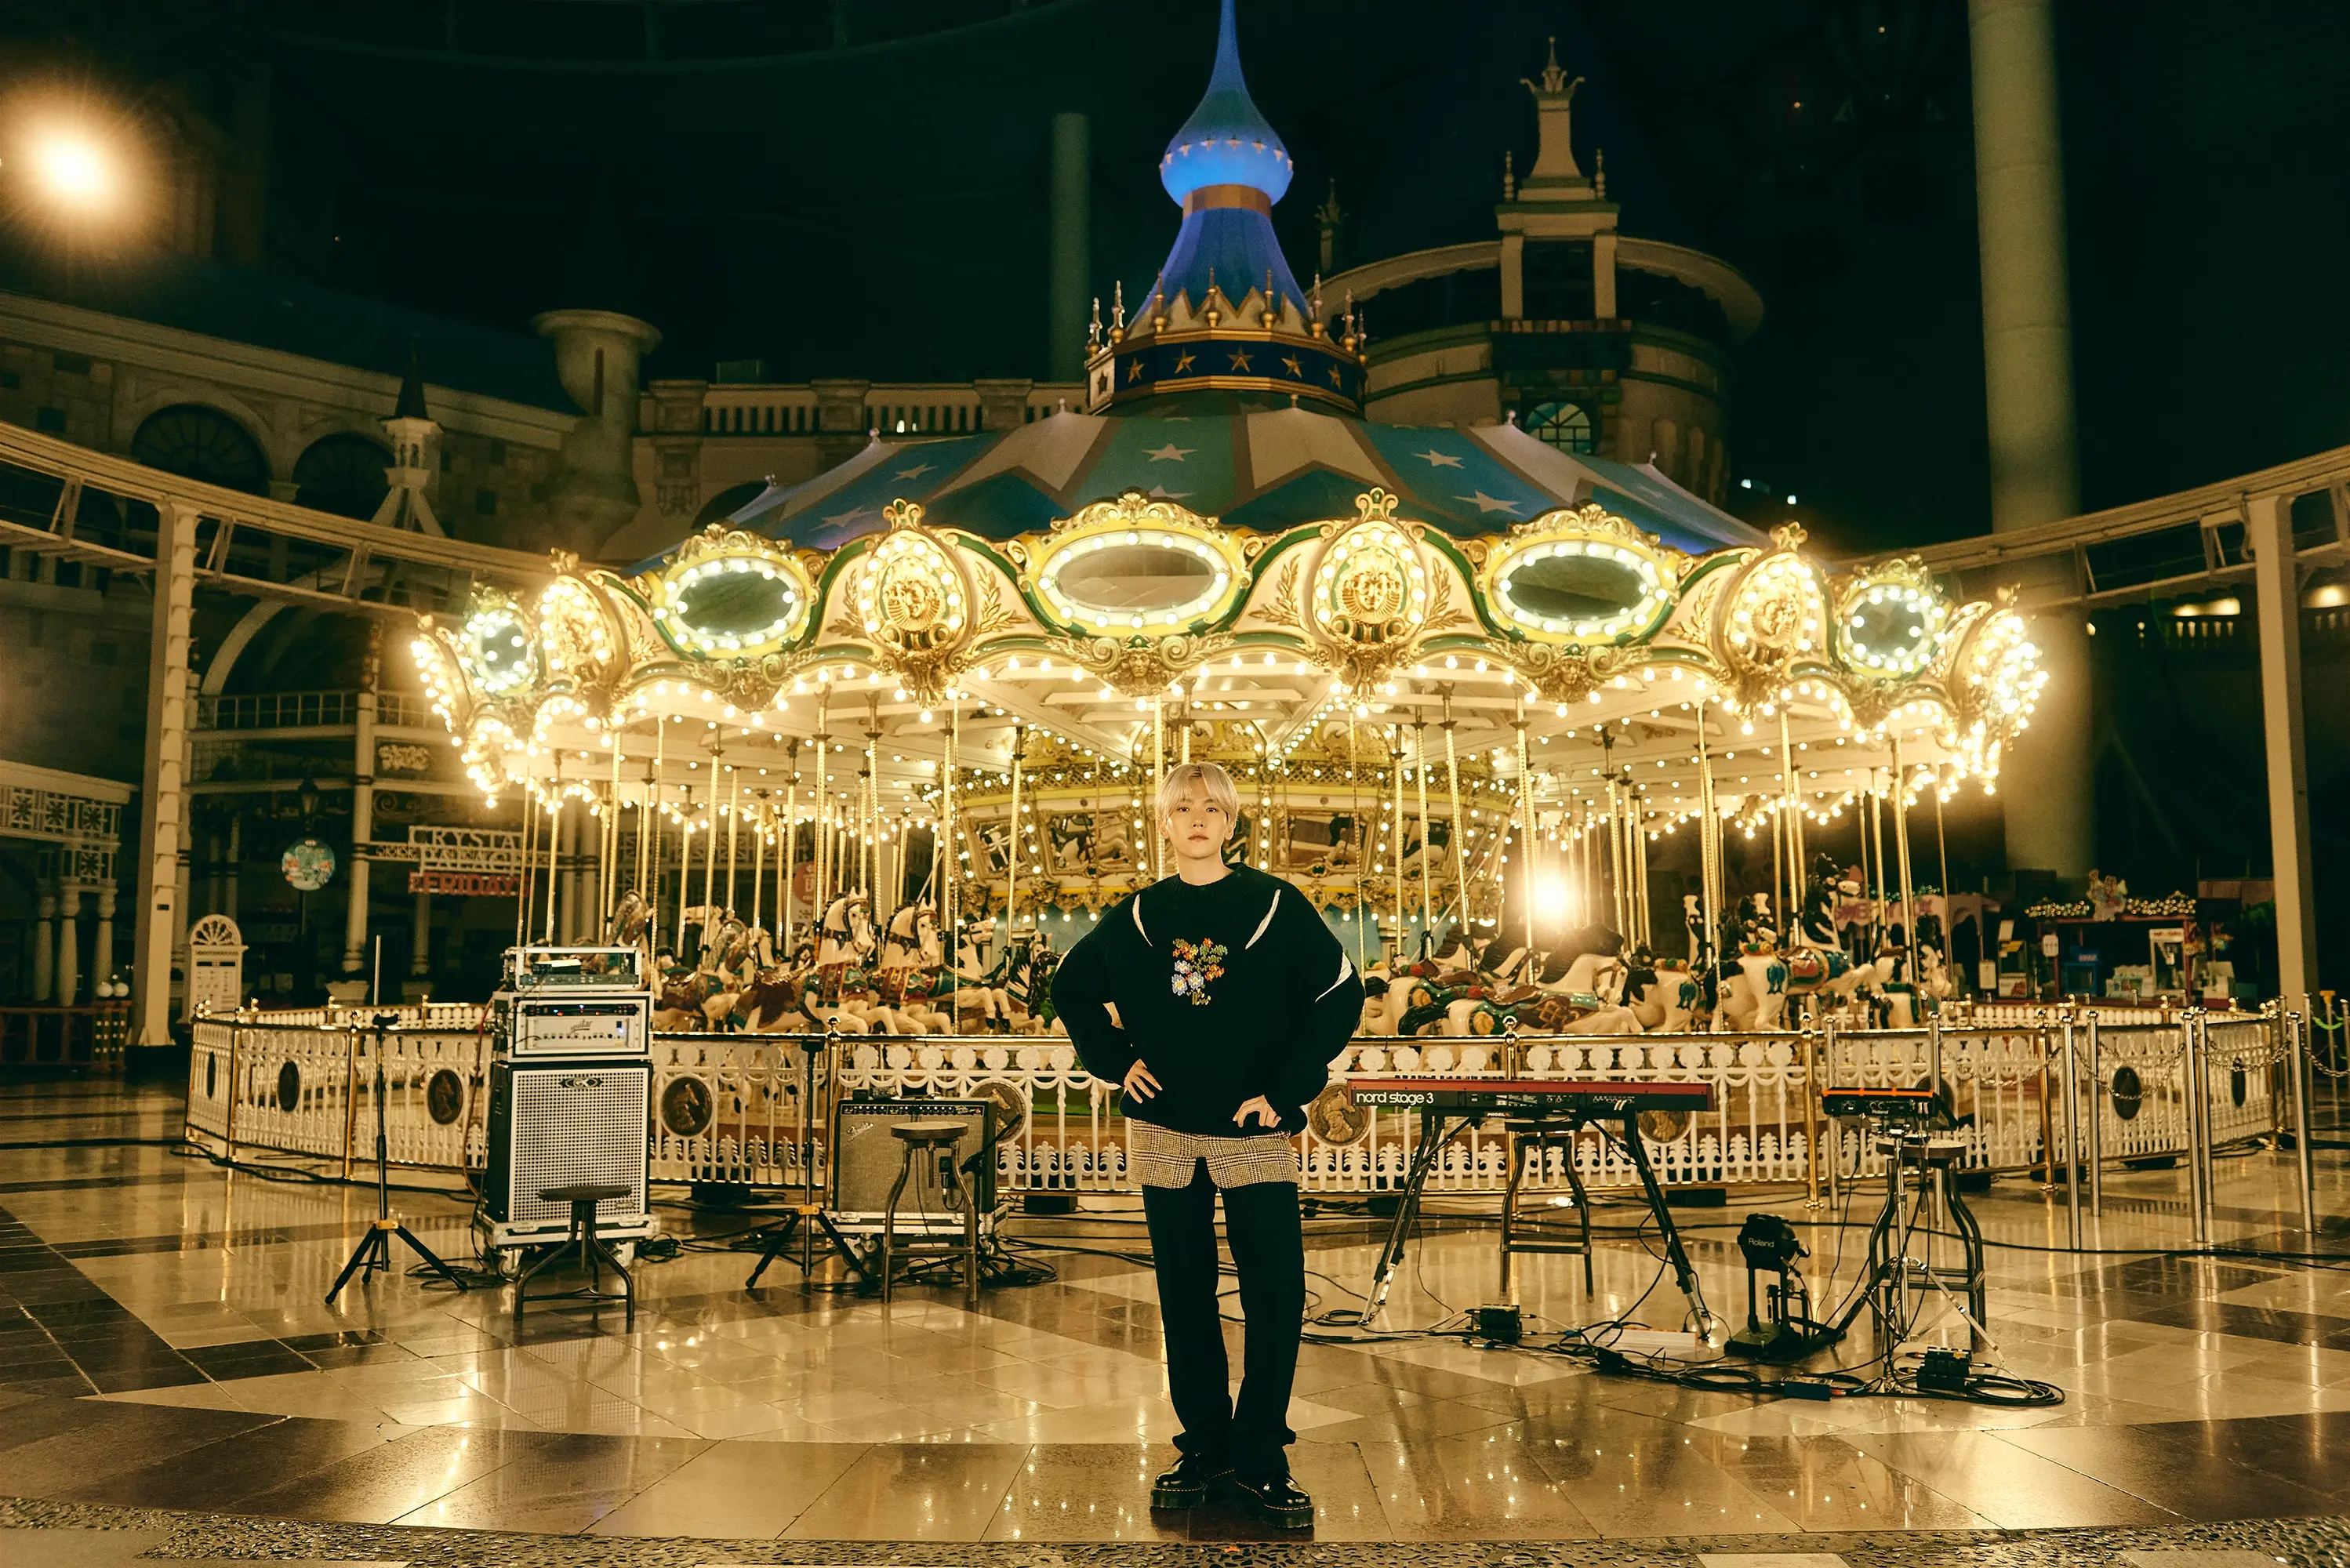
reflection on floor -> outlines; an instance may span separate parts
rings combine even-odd
[[[786,1265],[746,1295],[742,1213],[670,1210],[665,1223],[705,1240],[639,1272],[639,1319],[536,1308],[517,1335],[504,1292],[448,1293],[403,1278],[319,1301],[373,1207],[369,1189],[230,1172],[156,1144],[38,1146],[48,1140],[171,1137],[178,1104],[161,1092],[53,1083],[1,1089],[0,1209],[0,1493],[28,1500],[330,1521],[641,1537],[954,1542],[1218,1542],[1264,1534],[1234,1511],[1153,1517],[1145,1492],[1170,1436],[1153,1294],[1131,1210],[1018,1222],[1027,1258],[1057,1271],[1051,1283],[988,1293],[973,1314],[951,1291],[910,1290],[892,1303],[802,1292]],[[1974,1206],[1992,1239],[1992,1331],[2005,1368],[2064,1386],[2064,1405],[2026,1410],[1892,1399],[1771,1400],[1605,1377],[1561,1356],[1414,1336],[1305,1347],[1293,1420],[1298,1480],[1315,1496],[1321,1542],[1680,1542],[1672,1551],[1826,1552],[1855,1561],[1854,1532],[2162,1527],[2350,1511],[2350,1279],[2268,1255],[2194,1260],[2146,1253],[2190,1242],[2183,1172],[2114,1173],[2089,1241],[2113,1256],[2065,1254],[2063,1209],[2025,1179],[2002,1178]],[[1631,1229],[1640,1211],[1608,1206],[1593,1294],[1575,1258],[1520,1259],[1520,1299],[1550,1326],[1628,1317],[1673,1328],[1682,1304]],[[1395,1329],[1428,1324],[1494,1294],[1492,1230],[1459,1221],[1419,1241],[1383,1321]],[[2262,1148],[2221,1163],[2220,1238],[2255,1255],[2302,1252],[2290,1158]],[[1805,1226],[1814,1294],[1825,1309],[1846,1293],[1877,1198],[1858,1195],[1841,1231],[1789,1193],[1760,1205]],[[1314,1220],[1315,1311],[1357,1303],[1377,1251],[1359,1216]],[[1717,1309],[1744,1308],[1733,1210],[1689,1212],[1690,1247]],[[400,1193],[410,1225],[449,1257],[473,1253],[462,1200]],[[2341,1158],[2320,1151],[2321,1213],[2342,1210]]]

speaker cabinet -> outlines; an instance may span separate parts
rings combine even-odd
[[[598,1204],[599,1231],[608,1236],[650,1236],[656,1228],[648,1199],[651,1064],[642,1060],[494,1060],[491,1065],[485,1210],[494,1247],[564,1238],[569,1223],[569,1205],[541,1200],[539,1190],[560,1186],[594,1183],[626,1186],[629,1195]]]
[[[953,1120],[965,1125],[952,1154],[958,1168],[969,1166],[962,1179],[975,1191],[983,1216],[994,1209],[996,1180],[993,1119],[997,1107],[989,1100],[916,1099],[842,1100],[836,1106],[829,1207],[838,1220],[878,1226],[887,1210],[890,1190],[899,1177],[906,1146],[891,1134],[892,1124],[909,1120]],[[960,1229],[961,1220],[947,1215],[939,1203],[939,1185],[933,1172],[921,1169],[920,1158],[901,1200],[898,1224],[912,1230],[924,1224],[923,1204],[929,1205],[928,1220]]]

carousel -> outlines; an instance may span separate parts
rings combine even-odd
[[[623,574],[558,559],[556,579],[530,604],[485,597],[461,623],[427,623],[412,645],[431,696],[485,795],[526,798],[534,863],[517,936],[553,935],[556,853],[569,815],[592,848],[598,925],[734,982],[812,978],[830,1007],[861,978],[897,1002],[970,987],[990,1020],[1039,1012],[1016,973],[1164,868],[1150,804],[1168,765],[1195,759],[1222,763],[1244,794],[1234,854],[1299,882],[1366,965],[1509,926],[1522,948],[1554,950],[1596,926],[1663,952],[1720,930],[1736,903],[1762,917],[1804,906],[1809,841],[1874,812],[1878,886],[1890,908],[1909,900],[1908,805],[1972,781],[1994,788],[2002,748],[2027,721],[2042,679],[2018,615],[1997,603],[1954,604],[1911,562],[1832,573],[1785,527],[1765,543],[1688,554],[1601,502],[1560,507],[1489,535],[1461,537],[1374,486],[1345,515],[1260,533],[1128,488],[1007,540],[931,522],[920,503],[895,498],[874,531],[825,551],[737,525],[712,525],[649,568]],[[1700,924],[1651,907],[1651,858],[1680,835],[1695,838]],[[1774,899],[1735,898],[1722,874],[1728,835],[1772,839]]]
[[[1653,955],[1699,965],[1810,947],[1820,985],[1874,956],[1845,953],[1825,907],[1854,888],[1811,867],[1834,834],[1887,929],[1918,930],[1909,808],[1971,784],[1988,791],[2043,680],[2020,617],[2003,602],[1957,603],[1913,560],[1836,570],[1792,525],[1763,535],[1646,466],[1560,450],[1508,422],[1478,428],[1381,425],[1361,418],[1363,318],[1295,282],[1268,221],[1293,169],[1243,81],[1228,10],[1211,89],[1160,164],[1183,220],[1164,267],[1147,289],[1118,290],[1091,335],[1087,409],[947,439],[883,439],[814,482],[769,493],[632,569],[556,556],[554,582],[528,602],[484,594],[462,618],[426,618],[412,645],[430,698],[486,797],[525,800],[529,858],[516,940],[554,936],[558,868],[591,862],[593,924],[668,958],[672,1024],[930,1030],[1047,1028],[1049,961],[1109,904],[1166,871],[1150,803],[1169,765],[1211,759],[1232,774],[1245,809],[1232,853],[1299,884],[1369,972],[1420,961],[1582,999],[1598,995],[1570,961]],[[1412,1028],[1587,1028],[1594,1008],[1537,1005],[1411,1019]],[[1732,836],[1771,842],[1768,884],[1732,887],[1723,852]],[[1760,975],[1745,1027],[1777,990]]]

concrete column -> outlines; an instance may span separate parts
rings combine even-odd
[[[431,955],[430,927],[432,898],[430,892],[420,888],[413,894],[413,922],[411,939],[411,977],[420,979],[428,977],[431,972]]]
[[[2282,496],[2266,496],[2249,503],[2245,537],[2254,557],[2261,680],[2281,997],[2285,1006],[2307,1013],[2316,971],[2314,888],[2299,632],[2299,582],[2289,502]]]
[[[1617,234],[1612,231],[1603,231],[1593,235],[1595,317],[1612,320],[1617,316]]]
[[[1509,319],[1521,318],[1524,315],[1523,265],[1523,236],[1518,234],[1504,233],[1500,238],[1500,264],[1501,309],[1503,317]]]
[[[356,703],[353,771],[351,851],[346,885],[347,901],[342,972],[347,978],[366,974],[371,841],[372,837],[373,771],[380,657],[380,623],[370,623],[369,646]]]
[[[132,1043],[161,1046],[170,1043],[171,973],[181,899],[182,843],[186,799],[184,790],[190,721],[189,684],[195,515],[167,498],[158,506],[158,534],[140,812],[139,898],[134,935],[135,996]]]
[[[809,387],[816,400],[817,449],[819,461],[827,470],[857,453],[866,446],[869,426],[866,400],[871,384],[868,381],[842,379],[812,379]]]
[[[1090,179],[1089,119],[1082,113],[1064,112],[1054,115],[1051,124],[1050,176],[1050,221],[1046,378],[1058,383],[1084,380],[1090,266]]]
[[[2063,178],[2052,0],[1969,0],[1992,517],[1994,532],[2028,527],[2074,515],[2079,507]],[[2033,634],[2051,679],[2037,718],[2002,763],[2009,866],[2052,869],[2067,877],[2085,874],[2094,855],[2088,647],[2085,623],[2077,610],[2050,608],[2033,614]],[[2069,570],[2060,568],[2023,584],[2022,607],[2073,596]]]
[[[114,970],[114,922],[118,894],[114,887],[107,886],[98,889],[96,899],[97,917],[91,972],[94,981],[101,982],[110,980]]]
[[[609,310],[557,310],[534,317],[534,330],[554,340],[557,378],[583,416],[565,438],[553,490],[551,526],[505,541],[525,547],[564,547],[592,557],[607,536],[636,517],[641,498],[634,477],[634,443],[639,414],[639,372],[642,356],[659,344],[660,333],[646,322]]]
[[[80,979],[78,919],[83,890],[72,883],[62,884],[58,898],[58,938],[56,950],[55,1000],[58,1005],[71,1006],[79,999]]]
[[[1031,380],[1014,379],[982,379],[973,380],[972,386],[980,400],[982,429],[992,431],[1017,429],[1025,422],[1028,398],[1035,386]]]
[[[31,1001],[37,1004],[51,1002],[55,990],[56,923],[57,912],[57,899],[54,888],[44,884],[37,898],[34,943]]]
[[[228,860],[222,880],[223,896],[216,911],[234,920],[237,918],[241,877],[241,815],[232,815],[229,822],[227,839]]]

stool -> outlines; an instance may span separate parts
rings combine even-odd
[[[569,1231],[563,1242],[528,1269],[515,1282],[514,1314],[517,1329],[521,1325],[529,1282],[542,1272],[565,1259],[576,1244],[578,1262],[590,1272],[589,1287],[563,1294],[596,1303],[619,1299],[625,1303],[625,1328],[633,1330],[633,1280],[614,1251],[597,1233],[598,1202],[629,1197],[635,1189],[625,1184],[575,1184],[539,1189],[541,1201],[567,1203],[570,1210]],[[600,1268],[608,1263],[626,1289],[618,1296],[600,1292]],[[540,1296],[540,1300],[556,1299],[551,1294]]]
[[[890,1132],[903,1145],[900,1169],[890,1191],[884,1217],[881,1280],[883,1301],[891,1299],[894,1282],[894,1222],[902,1192],[915,1173],[917,1158],[926,1155],[937,1159],[942,1199],[951,1210],[962,1213],[964,1222],[964,1300],[966,1310],[975,1309],[978,1302],[978,1217],[975,1198],[956,1166],[955,1147],[971,1128],[967,1122],[940,1118],[894,1122]]]

